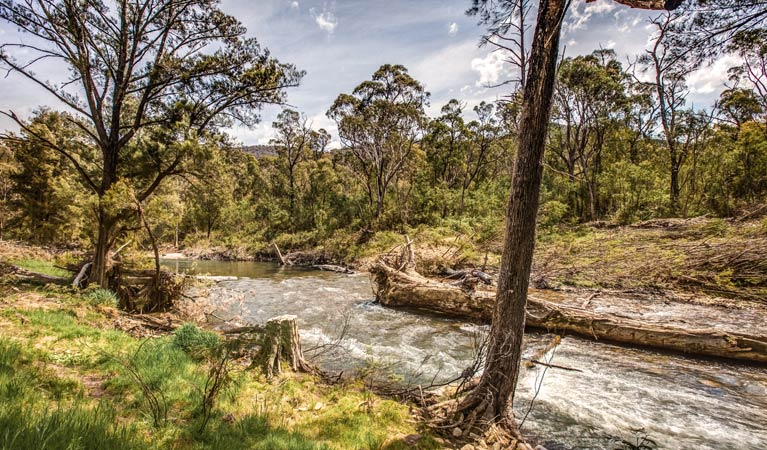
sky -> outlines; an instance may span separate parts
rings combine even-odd
[[[466,104],[468,113],[481,101],[494,101],[509,93],[509,87],[489,87],[511,77],[510,67],[504,63],[504,54],[477,46],[484,31],[475,18],[465,15],[471,0],[349,0],[327,1],[303,0],[222,0],[221,9],[241,21],[248,28],[248,37],[256,37],[279,61],[292,63],[307,72],[299,87],[288,90],[288,104],[306,116],[315,128],[325,128],[331,133],[334,147],[339,145],[335,124],[324,115],[339,93],[349,93],[361,82],[370,78],[377,68],[386,63],[404,65],[412,76],[424,84],[431,97],[427,112],[434,117],[450,98],[459,98]],[[561,45],[566,57],[587,54],[600,47],[614,49],[625,64],[645,50],[655,30],[648,20],[659,12],[631,9],[608,0],[598,0],[592,3],[575,0],[564,24]],[[56,100],[19,75],[2,73],[0,77],[0,109],[12,111],[25,118],[40,105],[61,109]],[[692,74],[688,81],[690,92],[687,103],[699,108],[710,107],[723,88],[728,68],[736,64],[736,58],[725,56],[712,65]],[[228,131],[244,145],[267,144],[273,135],[271,123],[280,110],[279,106],[268,105],[264,108],[260,123],[252,128],[237,126]],[[35,70],[40,75],[55,80],[67,71],[61,65],[39,64]],[[6,23],[0,23],[0,43],[17,42],[25,38]],[[0,116],[0,130],[17,128],[8,118]]]

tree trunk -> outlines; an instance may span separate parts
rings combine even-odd
[[[106,212],[102,208],[98,215],[98,232],[96,245],[94,251],[93,265],[91,269],[91,274],[90,281],[96,283],[103,288],[108,288],[108,283],[107,272],[109,268],[109,253],[112,242],[112,235],[114,231],[114,223],[112,219],[107,216]]]
[[[499,281],[486,364],[479,384],[458,409],[472,411],[476,417],[490,423],[498,423],[508,429],[514,429],[512,406],[520,365],[528,285],[535,238],[535,224],[538,209],[543,157],[556,71],[561,24],[568,5],[567,0],[540,0],[538,19],[531,51],[529,72],[523,98],[519,143],[513,171],[513,177],[506,219],[505,241],[501,263]]]
[[[679,177],[680,165],[678,156],[674,150],[671,151],[671,166],[670,189],[670,198],[671,210],[673,214],[677,214],[679,207],[679,200],[680,194]]]

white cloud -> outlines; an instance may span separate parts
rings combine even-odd
[[[455,35],[458,31],[458,25],[456,22],[452,22],[449,26],[448,33],[450,36]]]
[[[615,3],[605,0],[601,0],[596,2],[587,4],[579,3],[574,7],[571,8],[572,13],[572,17],[565,25],[565,32],[572,32],[581,29],[586,29],[589,21],[593,15],[602,15],[613,11],[616,7]]]
[[[728,79],[728,69],[736,65],[740,62],[740,58],[734,55],[727,55],[720,58],[709,67],[704,67],[694,72],[688,77],[687,82],[690,92],[694,96],[697,94],[710,94],[722,91],[725,83]]]
[[[291,8],[295,10],[298,10],[300,6],[299,2],[297,1],[292,1],[291,4]]]
[[[333,14],[327,11],[325,11],[320,14],[315,16],[315,21],[318,26],[324,31],[328,33],[333,33],[338,24],[337,20]]]
[[[499,51],[495,51],[482,58],[475,58],[471,60],[471,69],[479,73],[479,78],[475,84],[479,86],[498,83],[502,76],[506,73],[505,68],[505,59],[503,54]]]

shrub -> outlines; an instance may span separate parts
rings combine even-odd
[[[188,354],[194,357],[203,357],[210,354],[221,345],[221,341],[220,336],[212,332],[203,330],[193,324],[187,323],[176,329],[173,334],[173,344]]]
[[[88,290],[85,294],[85,297],[91,305],[99,305],[118,306],[118,299],[115,293],[108,289],[97,288]]]

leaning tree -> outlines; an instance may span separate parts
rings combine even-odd
[[[525,89],[523,95],[518,146],[512,173],[513,177],[506,217],[505,242],[502,255],[496,298],[484,370],[478,384],[455,405],[454,415],[462,418],[462,426],[470,429],[476,426],[486,429],[495,426],[501,430],[516,434],[512,405],[520,368],[528,288],[535,238],[535,228],[543,166],[543,157],[557,67],[561,26],[571,0],[539,0],[537,22],[529,58]],[[619,3],[644,9],[675,9],[682,0],[614,0]],[[514,2],[496,2],[492,0],[482,0],[480,8],[513,7]]]
[[[245,38],[246,30],[237,20],[219,9],[219,0],[0,0],[0,19],[19,29],[18,41],[0,43],[0,65],[29,79],[39,90],[47,92],[71,113],[71,120],[87,137],[80,149],[63,148],[28,126],[26,122],[11,111],[1,112],[13,120],[30,136],[66,157],[81,177],[85,186],[98,198],[95,214],[97,225],[91,280],[106,286],[111,249],[137,211],[135,204],[146,201],[167,177],[182,174],[192,158],[204,157],[198,145],[221,126],[238,122],[251,125],[257,122],[262,104],[284,103],[285,88],[297,85],[303,74],[290,65],[278,62],[252,38]],[[49,79],[33,69],[42,61],[57,68],[58,79]],[[95,161],[87,159],[89,153],[96,153]]]

